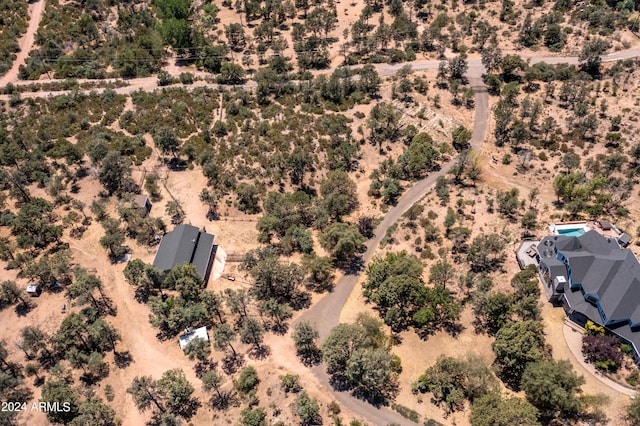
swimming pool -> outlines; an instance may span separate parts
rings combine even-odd
[[[582,228],[565,228],[563,229],[557,229],[556,232],[560,235],[572,236],[579,237],[585,234],[585,230]]]
[[[550,224],[549,229],[552,234],[559,235],[572,236],[579,237],[583,235],[591,229],[586,222],[567,222],[569,223]]]

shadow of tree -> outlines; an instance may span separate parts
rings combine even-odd
[[[222,363],[221,367],[224,372],[229,375],[233,374],[238,371],[238,370],[244,363],[244,356],[240,354],[235,355],[231,354],[222,359]]]
[[[195,414],[202,405],[198,398],[190,398],[188,402],[182,407],[174,413],[188,420],[195,415]]]
[[[322,360],[322,351],[318,348],[315,350],[311,350],[302,352],[298,352],[299,358],[300,356],[301,361],[305,366],[309,367],[320,364]]]
[[[101,307],[100,311],[101,313],[106,312],[108,315],[115,316],[117,315],[117,308],[115,304],[111,298],[107,296],[103,295],[101,301]]]
[[[127,367],[133,363],[133,358],[130,352],[126,351],[122,352],[114,351],[114,357],[115,363],[117,367],[122,369]]]
[[[176,334],[171,332],[171,331],[161,328],[156,334],[156,338],[161,341],[164,341],[169,340],[177,336],[176,335]]]
[[[35,308],[38,305],[28,300],[25,300],[25,301],[18,304],[15,308],[15,312],[19,317],[23,317],[25,316]]]
[[[361,256],[357,256],[347,261],[341,262],[336,265],[338,267],[342,269],[345,273],[345,275],[359,275],[365,268],[365,262]]]
[[[465,329],[465,328],[461,323],[457,322],[447,321],[442,325],[442,329],[452,336],[452,337],[457,338]]]
[[[281,322],[277,323],[274,323],[270,328],[273,333],[281,336],[286,334],[288,330],[289,326],[289,324],[285,322]]]
[[[306,282],[304,285],[306,290],[319,294],[327,292],[332,292],[335,287],[334,279],[324,282],[319,283],[313,282]]]
[[[262,360],[269,356],[271,352],[271,350],[268,346],[264,345],[258,345],[260,346],[255,346],[249,351],[248,355],[251,359],[255,359]]]
[[[110,370],[108,363],[103,363],[100,367],[98,371],[94,372],[85,371],[80,377],[80,380],[84,385],[89,386],[95,385],[96,383],[105,378],[108,377]]]
[[[197,362],[194,367],[194,371],[196,375],[196,377],[201,378],[207,372],[211,370],[216,368],[217,364],[217,362],[216,362],[209,359],[206,360]]]
[[[137,287],[134,294],[134,297],[137,302],[142,304],[146,304],[151,296],[157,295],[157,292],[152,292],[142,287]]]
[[[233,406],[235,407],[240,406],[240,401],[235,391],[231,390],[227,391],[220,391],[221,396],[216,394],[209,399],[209,404],[212,408],[220,410],[225,410]]]
[[[187,162],[185,160],[175,157],[177,158],[172,158],[167,164],[168,168],[172,171],[182,171],[186,170],[187,166]]]
[[[348,391],[352,389],[352,385],[345,375],[338,374],[333,374],[330,378],[329,383],[335,391]]]
[[[450,334],[452,337],[456,338],[466,329],[463,325],[458,322],[452,321],[444,321],[436,323],[415,328],[415,332],[421,339],[426,340],[433,335],[438,331],[442,330]]]

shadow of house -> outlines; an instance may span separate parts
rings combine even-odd
[[[162,238],[153,262],[153,266],[164,272],[171,270],[175,266],[187,263],[193,264],[204,282],[208,282],[216,252],[218,247],[214,242],[214,235],[209,234],[191,225],[182,224],[178,226],[172,231],[164,235]]]
[[[561,304],[571,320],[582,326],[589,320],[602,326],[632,346],[636,362],[640,362],[640,264],[632,251],[626,248],[622,248],[616,238],[604,236],[595,231],[590,231],[581,236],[554,235],[543,238],[537,246],[539,258],[539,273],[550,302]]]

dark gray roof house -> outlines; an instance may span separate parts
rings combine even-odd
[[[592,230],[579,237],[574,236],[554,235],[543,238],[538,246],[539,262],[539,272],[550,302],[562,302],[565,310],[571,319],[582,324],[589,320],[601,325],[633,345],[636,361],[640,360],[640,264],[631,250],[621,247],[616,238],[604,236]]]
[[[217,247],[214,243],[214,235],[209,234],[191,225],[187,225],[183,224],[176,227],[173,231],[168,233],[163,236],[153,262],[153,266],[163,271],[167,271],[178,265],[186,263],[192,263],[196,268],[203,280],[207,282],[211,272],[211,268],[216,254]]]

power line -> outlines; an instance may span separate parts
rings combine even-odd
[[[91,58],[75,58],[63,55],[56,57],[43,57],[40,49],[34,49],[40,60],[52,63],[56,63],[62,60],[66,62],[96,62],[108,60],[116,61],[126,52],[143,52],[148,53],[151,57],[155,59],[152,53],[156,50],[164,50],[164,48],[160,49],[132,47],[122,50],[107,46],[103,48],[106,52],[108,58],[101,57]],[[196,55],[184,59],[223,59],[230,56],[227,54],[216,54]],[[201,45],[199,46],[190,46],[178,48],[178,50],[193,51],[199,51],[208,48],[215,47],[215,45]],[[314,53],[327,51],[325,49],[320,48],[304,49],[294,49],[295,54],[306,53]],[[133,56],[133,58],[126,58],[135,60],[144,59],[150,59],[146,56]],[[269,55],[262,55],[271,57],[283,55],[276,53],[272,53]],[[257,53],[247,53],[250,55],[261,56]],[[248,54],[243,52],[243,55]]]

